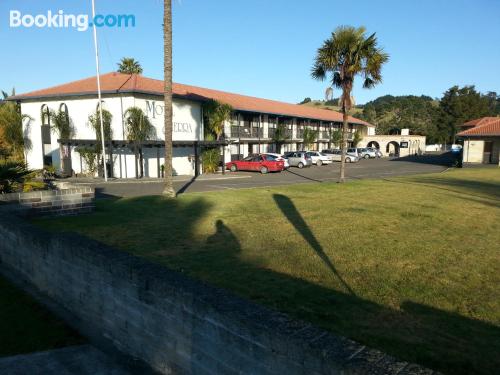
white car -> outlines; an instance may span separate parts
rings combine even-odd
[[[332,161],[341,161],[341,150],[337,149],[332,149],[328,150],[324,150],[323,152],[331,157]],[[345,161],[346,163],[357,162],[359,161],[359,158],[355,155],[347,153],[346,154]]]
[[[310,151],[306,153],[311,157],[312,161],[312,163],[318,166],[329,164],[331,164],[333,160],[332,161],[332,157],[328,155],[321,152],[315,151]]]
[[[277,160],[279,161],[283,160],[284,161],[284,165],[285,169],[288,169],[290,167],[288,159],[284,158],[283,155],[281,155],[277,153],[265,153],[263,154],[268,155],[273,157]]]

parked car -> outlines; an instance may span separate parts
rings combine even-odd
[[[323,150],[322,152],[328,155],[332,158],[332,161],[341,161],[341,150],[339,149],[329,149],[327,150]],[[354,162],[358,162],[359,160],[360,159],[356,156],[351,154],[346,153],[346,156],[345,161],[348,163]]]
[[[308,167],[312,165],[312,158],[304,151],[294,151],[292,152],[288,152],[284,154],[284,158],[286,158],[287,159],[290,166],[294,166],[299,168]]]
[[[225,166],[233,172],[240,170],[243,171],[259,171],[263,174],[270,172],[281,172],[284,168],[284,160],[276,160],[276,158],[270,155],[260,154],[251,155],[241,160],[232,161],[225,164]]]
[[[378,149],[374,147],[369,147],[366,149],[373,151],[375,154],[377,158],[381,158],[383,156],[382,152]]]
[[[372,150],[369,148],[357,148],[358,154],[359,154],[361,158],[367,159],[371,158],[375,158],[377,157],[376,152]]]
[[[290,166],[288,161],[283,155],[276,153],[265,153],[262,155],[267,155],[271,156],[275,158],[275,160],[282,160],[284,161],[284,165],[285,169],[288,169]]]
[[[324,153],[316,151],[310,151],[306,153],[308,154],[307,155],[311,157],[312,161],[312,163],[318,166],[330,164],[332,163],[332,157]]]

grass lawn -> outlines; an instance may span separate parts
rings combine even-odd
[[[83,339],[30,297],[0,277],[0,357],[45,350],[84,343]]]
[[[493,168],[452,170],[445,173],[379,180],[361,180],[341,185],[333,183],[302,184],[293,186],[186,194],[173,201],[152,197],[98,201],[96,213],[85,216],[37,220],[36,224],[52,230],[75,231],[232,291],[257,302],[280,310],[394,355],[451,374],[497,374],[500,361],[500,170]]]

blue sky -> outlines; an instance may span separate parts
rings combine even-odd
[[[500,91],[500,0],[421,0],[417,1],[369,0],[346,1],[328,0],[173,0],[174,80],[178,82],[296,103],[305,97],[322,98],[327,83],[311,80],[309,73],[316,50],[337,25],[365,25],[369,32],[376,32],[381,46],[390,54],[391,60],[383,69],[384,82],[374,89],[366,90],[357,85],[354,94],[359,104],[383,95],[425,94],[436,98],[453,85],[474,84],[481,91]],[[92,32],[65,29],[9,28],[9,10],[18,10],[25,14],[46,14],[48,10],[90,14],[90,0],[2,0],[0,4],[0,43],[3,52],[0,61],[0,89],[8,90],[15,86],[18,93],[43,88],[94,75],[95,71]],[[144,69],[144,75],[162,79],[162,0],[96,0],[97,13],[106,14],[135,14],[136,28],[99,28],[101,72],[116,70],[116,64],[124,55],[139,59]]]

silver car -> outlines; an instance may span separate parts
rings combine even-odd
[[[312,158],[304,151],[292,151],[294,152],[289,152],[285,153],[283,157],[288,160],[288,162],[290,166],[294,166],[299,168],[308,167],[312,165]]]
[[[339,149],[333,149],[329,150],[323,150],[322,152],[332,157],[332,161],[341,161],[341,150]],[[355,155],[351,154],[347,152],[346,155],[345,159],[346,163],[357,162],[359,161],[359,158]]]
[[[376,158],[377,156],[376,152],[374,151],[370,148],[357,148],[358,153],[362,158],[367,159],[372,158]]]
[[[375,153],[375,154],[377,158],[381,158],[383,156],[382,152],[378,149],[373,147],[367,147],[367,149]]]

